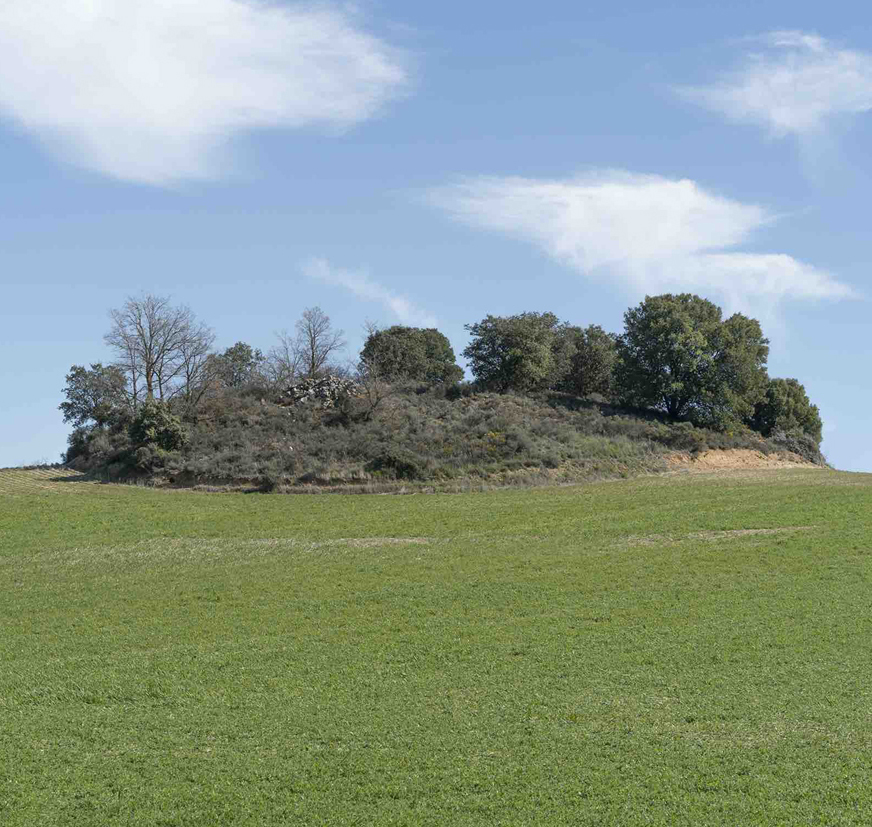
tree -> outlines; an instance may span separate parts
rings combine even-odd
[[[269,383],[273,386],[279,388],[287,387],[295,382],[299,376],[302,362],[302,357],[297,344],[296,338],[285,329],[276,334],[279,342],[269,351],[263,366],[264,373]]]
[[[217,377],[225,387],[232,388],[242,387],[256,381],[260,378],[262,368],[265,358],[262,352],[241,341],[228,348],[222,353],[214,357],[215,363],[214,367]]]
[[[766,367],[769,351],[769,340],[764,337],[758,321],[737,313],[726,320],[721,327],[715,363],[716,368],[713,386],[710,390],[705,419],[716,426],[727,427],[744,421],[752,415],[758,402],[764,397],[769,380]]]
[[[581,396],[597,393],[608,398],[613,395],[614,385],[613,373],[617,359],[616,335],[605,332],[600,326],[590,325],[585,329],[573,328],[575,352],[570,361],[570,366],[562,385],[564,389]]]
[[[63,421],[73,424],[77,429],[92,423],[98,427],[108,424],[120,411],[128,409],[128,401],[126,392],[127,380],[123,370],[115,366],[105,366],[100,363],[92,363],[89,369],[79,365],[73,365],[66,377],[66,386],[63,391],[67,399],[58,406],[63,413]]]
[[[199,372],[214,338],[212,331],[205,325],[198,322],[189,307],[172,307],[169,298],[145,294],[138,298],[129,297],[122,308],[109,311],[113,326],[104,338],[106,342],[116,352],[116,366],[124,371],[128,379],[132,403],[135,408],[145,399],[168,399],[189,387]]]
[[[211,351],[214,340],[213,332],[202,324],[194,328],[193,335],[182,337],[178,349],[178,359],[179,365],[178,380],[185,407],[189,412],[195,409],[214,383],[215,375],[214,355]]]
[[[305,310],[295,326],[297,334],[294,346],[298,355],[302,374],[308,378],[316,378],[324,373],[330,365],[331,357],[346,346],[342,330],[333,330],[329,317],[318,306]]]
[[[508,317],[488,316],[480,322],[464,326],[471,333],[472,340],[462,355],[469,360],[470,368],[477,381],[484,387],[501,392],[512,390],[524,392],[552,387],[562,380],[574,354],[574,344],[569,326],[560,324],[557,316],[552,313],[527,312]]]
[[[402,380],[432,383],[455,383],[463,377],[463,370],[457,365],[454,352],[448,339],[439,330],[408,327],[398,325],[382,330],[370,325],[365,343],[360,355],[361,373],[376,373],[381,378],[389,381]]]
[[[776,378],[769,381],[763,398],[757,404],[753,414],[748,420],[749,426],[768,437],[776,431],[782,431],[788,434],[800,432],[812,437],[819,446],[822,439],[822,422],[818,407],[811,403],[804,387],[799,381],[793,378],[784,379]]]
[[[640,406],[649,406],[663,411],[673,418],[686,418],[716,427],[742,420],[761,397],[766,381],[765,365],[768,357],[768,344],[757,321],[738,314],[723,322],[721,309],[711,302],[691,294],[665,294],[646,298],[641,304],[625,313],[625,331],[617,340],[618,360],[615,371],[617,385],[624,401]]]

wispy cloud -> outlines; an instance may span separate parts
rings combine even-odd
[[[347,10],[322,4],[289,5],[263,0],[37,0],[2,0],[0,14],[0,110],[70,160],[119,179],[162,185],[182,180],[219,177],[227,166],[227,140],[244,131],[262,128],[347,127],[371,117],[407,87],[407,73],[396,50],[361,29]]]
[[[828,122],[837,116],[854,115],[872,110],[872,53],[840,48],[820,36],[794,31],[772,32],[756,41],[762,49],[747,55],[739,68],[721,76],[713,85],[681,88],[677,90],[682,96],[719,113],[733,121],[754,123],[766,127],[775,137],[812,135],[826,129]]]
[[[760,316],[770,316],[776,304],[786,299],[837,299],[852,295],[852,290],[826,272],[787,255],[731,251],[775,218],[761,206],[744,204],[706,192],[696,182],[611,170],[592,173],[567,180],[489,177],[474,178],[430,191],[429,200],[465,223],[507,234],[535,243],[550,256],[591,279],[619,283],[633,295],[678,290],[719,295],[729,308],[755,310]]]
[[[415,305],[412,301],[371,280],[367,274],[333,267],[325,259],[313,258],[303,263],[302,270],[306,276],[324,283],[345,288],[361,299],[379,303],[394,315],[399,322],[409,326],[436,327],[438,322],[433,315]]]

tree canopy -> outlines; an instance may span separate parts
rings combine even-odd
[[[554,313],[526,312],[506,317],[489,315],[479,322],[465,326],[473,339],[463,353],[477,382],[483,387],[501,392],[512,390],[521,392],[545,389],[554,386],[567,372],[576,350],[571,327],[560,322]]]
[[[62,390],[67,399],[59,405],[64,422],[71,423],[77,428],[85,426],[91,423],[100,426],[107,424],[118,411],[127,409],[129,405],[127,393],[127,378],[123,370],[116,366],[105,366],[101,363],[92,363],[89,368],[79,365],[73,365],[66,377],[66,387]]]
[[[297,333],[295,345],[300,361],[300,368],[304,376],[311,379],[317,378],[326,372],[335,353],[343,349],[346,345],[342,330],[335,330],[332,326],[329,316],[316,306],[305,310],[295,326]]]
[[[259,378],[261,368],[266,359],[261,351],[244,342],[239,341],[213,358],[215,372],[220,382],[226,387],[231,388],[242,387],[255,381]]]
[[[597,325],[591,325],[584,329],[577,327],[571,328],[571,335],[574,346],[574,352],[569,362],[569,368],[561,384],[562,388],[581,396],[585,396],[596,393],[608,398],[612,395],[614,370],[617,359],[616,336],[607,332]]]
[[[765,367],[768,356],[768,340],[764,338],[759,323],[740,314],[723,321],[721,308],[709,301],[692,294],[666,294],[647,298],[641,304],[625,312],[625,331],[617,340],[616,384],[621,397],[630,404],[660,409],[674,418],[687,418],[719,428],[746,418],[763,395],[767,379]]]
[[[820,445],[822,438],[822,423],[818,407],[810,402],[804,387],[796,378],[776,378],[769,380],[763,397],[757,404],[748,424],[755,430],[768,437],[776,431],[782,431],[786,433],[803,433],[811,437]]]
[[[413,381],[429,383],[455,383],[463,377],[463,371],[456,363],[456,357],[449,341],[441,332],[433,328],[424,329],[397,325],[383,330],[374,329],[370,331],[360,355],[362,372],[374,372],[383,379]]]

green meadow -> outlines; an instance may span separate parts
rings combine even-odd
[[[90,483],[61,471],[0,471],[0,825],[64,825],[867,825],[872,823],[872,476],[803,469],[714,475],[679,475],[566,487],[410,496],[215,494]]]

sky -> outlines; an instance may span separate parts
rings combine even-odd
[[[104,343],[109,310],[144,292],[169,296],[214,328],[218,350],[242,340],[267,351],[308,307],[320,306],[349,340],[345,358],[355,360],[367,322],[439,327],[460,354],[469,339],[464,326],[489,315],[551,310],[567,322],[621,332],[625,309],[658,292],[692,292],[759,319],[770,342],[769,374],[799,379],[822,412],[825,455],[839,469],[872,471],[872,338],[869,324],[872,263],[868,199],[872,170],[872,8],[861,2],[650,0],[414,3],[385,0],[319,4],[246,0],[3,0],[0,14],[0,467],[58,460],[69,430],[57,408],[69,367],[113,358]]]

